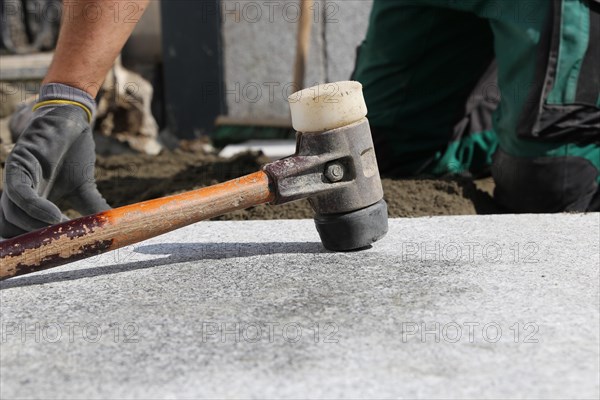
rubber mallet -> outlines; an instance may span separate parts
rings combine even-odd
[[[307,198],[316,212],[315,222],[324,247],[333,251],[351,251],[367,247],[387,233],[387,207],[385,203],[361,85],[357,82],[340,82],[313,87],[293,94],[289,99],[293,124],[297,132],[295,155],[266,165],[261,171],[224,183],[185,193],[135,204],[72,220],[0,242],[0,280],[54,267],[116,249],[154,237],[196,222],[264,203],[276,205]]]

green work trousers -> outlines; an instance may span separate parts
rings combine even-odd
[[[460,174],[484,174],[490,170],[496,182],[495,197],[499,204],[514,212],[600,211],[600,0],[374,0],[367,37],[359,48],[353,78],[362,83],[382,173],[400,176]]]

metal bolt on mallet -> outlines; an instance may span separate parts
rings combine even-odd
[[[327,165],[324,174],[327,179],[331,182],[333,183],[341,181],[344,177],[344,167],[341,163],[337,162],[334,162]]]

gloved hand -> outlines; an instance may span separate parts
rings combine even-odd
[[[5,164],[4,188],[0,202],[0,236],[6,238],[12,237],[53,224],[68,220],[54,203],[62,198],[68,200],[71,206],[84,215],[96,213],[110,208],[97,189],[94,176],[95,152],[91,123],[94,117],[95,105],[93,98],[84,91],[60,84],[42,85],[40,98],[24,130],[20,134],[16,143]]]

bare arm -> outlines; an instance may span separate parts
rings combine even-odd
[[[63,83],[84,90],[95,97],[106,75],[147,6],[149,0],[116,0],[112,1],[102,0],[71,0],[64,3],[64,7],[60,33],[53,61],[43,83]]]

